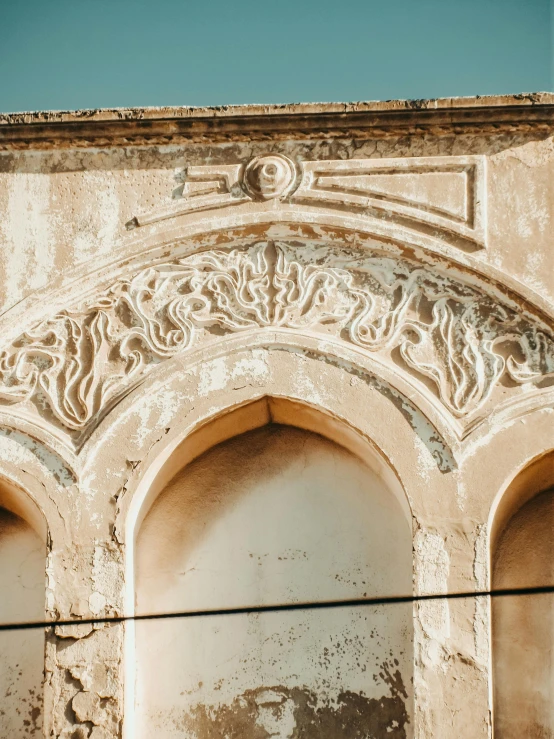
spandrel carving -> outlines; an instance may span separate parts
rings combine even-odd
[[[208,338],[211,330],[226,333],[276,328],[314,331],[341,338],[368,352],[390,357],[395,350],[407,369],[430,380],[442,402],[454,416],[462,417],[482,408],[505,373],[516,383],[538,383],[554,376],[554,339],[545,329],[468,284],[404,259],[374,255],[323,245],[317,248],[262,241],[247,247],[201,252],[176,261],[149,267],[127,280],[119,280],[95,300],[41,322],[4,351],[0,359],[1,401],[15,403],[30,400],[38,406],[46,403],[62,425],[71,430],[82,430],[110,403],[122,395],[157,364]]]

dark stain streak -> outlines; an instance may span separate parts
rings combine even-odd
[[[307,687],[286,687],[281,685],[258,688],[244,692],[227,705],[214,705],[198,704],[176,722],[187,734],[197,739],[331,739],[405,739],[409,716],[406,706],[408,695],[396,662],[392,665],[383,663],[378,677],[389,686],[390,693],[379,698],[369,698],[362,692],[342,691],[335,697],[322,697]]]

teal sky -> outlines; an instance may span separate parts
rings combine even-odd
[[[553,90],[553,20],[550,0],[315,0],[234,0],[0,0],[0,111],[166,105],[208,105],[415,98]]]

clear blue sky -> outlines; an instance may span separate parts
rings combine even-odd
[[[552,24],[551,0],[295,0],[11,0],[0,0],[0,111],[165,105],[209,105],[314,101],[342,101],[510,93],[553,89]]]

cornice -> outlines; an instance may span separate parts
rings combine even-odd
[[[164,107],[106,109],[71,111],[46,111],[0,114],[0,150],[37,149],[155,145],[195,142],[264,141],[292,139],[359,138],[389,137],[401,135],[505,134],[514,133],[550,134],[554,132],[554,93],[529,93],[516,95],[374,102],[223,106],[219,107]]]

